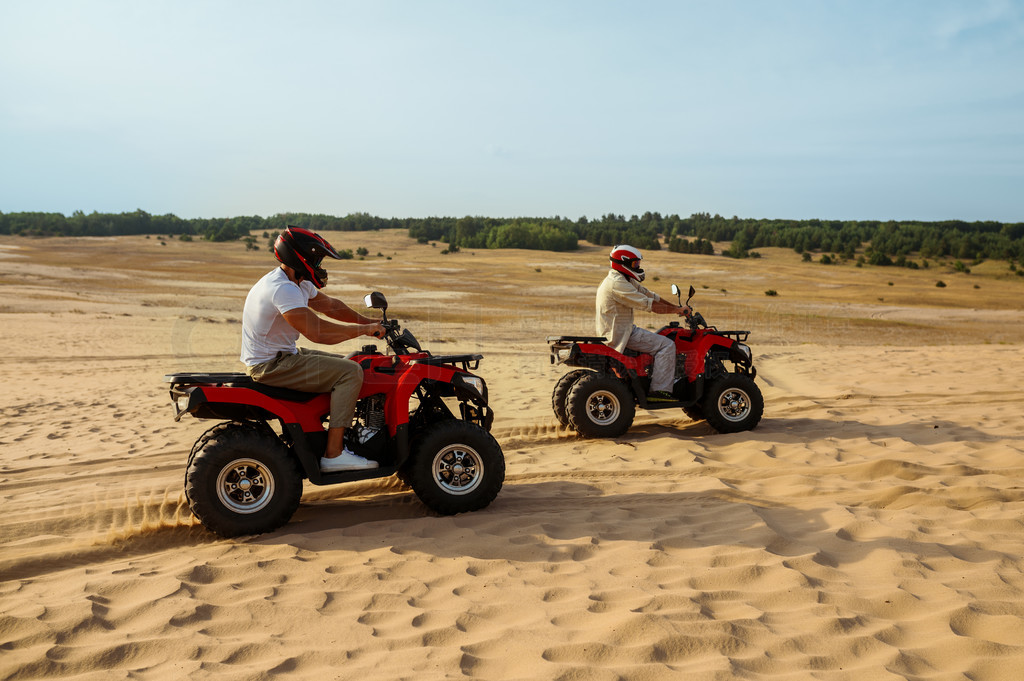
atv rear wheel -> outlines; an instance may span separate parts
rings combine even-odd
[[[502,486],[505,475],[505,464],[502,451],[494,437],[480,426],[460,420],[445,420],[430,426],[417,436],[419,443],[403,470],[405,479],[423,503],[439,514],[448,515],[478,510],[485,507],[496,497]]]
[[[268,532],[286,524],[298,506],[302,491],[302,479],[295,460],[273,432],[242,423],[229,423],[204,434],[193,453],[186,474],[185,492],[192,512],[205,527],[222,536],[227,537]]]
[[[571,427],[584,437],[611,438],[620,436],[632,425],[636,407],[633,394],[623,381],[613,376],[591,372],[589,375],[580,377],[570,388],[566,408],[567,414]]]
[[[552,395],[552,407],[557,420],[563,426],[569,426],[569,420],[566,409],[568,394],[573,384],[582,376],[594,372],[584,369],[576,369],[562,375],[555,384]]]
[[[707,422],[719,433],[731,433],[752,430],[759,422],[763,414],[764,402],[762,394],[753,379],[746,375],[733,373],[714,381],[702,401]]]

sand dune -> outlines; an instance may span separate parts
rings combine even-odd
[[[159,243],[139,237],[107,241],[145,261],[154,275],[109,276],[118,265],[90,240],[63,240],[60,259],[28,240],[3,240],[0,426],[0,679],[354,678],[605,679],[1017,679],[1024,657],[1024,440],[1021,435],[1024,363],[1019,344],[1022,282],[977,276],[926,301],[935,274],[832,270],[844,286],[913,289],[920,305],[903,300],[832,312],[795,254],[770,254],[757,264],[663,253],[651,258],[663,268],[659,288],[701,267],[704,281],[724,281],[750,267],[748,288],[705,296],[699,309],[725,327],[749,324],[766,404],[764,421],[751,433],[720,435],[678,413],[640,411],[634,428],[615,441],[581,440],[558,426],[550,410],[550,391],[560,371],[548,364],[544,335],[588,329],[590,300],[570,300],[601,276],[600,249],[566,255],[562,274],[540,277],[560,261],[555,255],[517,252],[463,254],[448,260],[395,234],[339,236],[339,247],[371,245],[396,259],[346,263],[345,286],[387,290],[396,316],[437,349],[481,351],[497,418],[493,430],[507,457],[507,483],[491,507],[473,514],[437,518],[394,479],[323,488],[308,486],[294,520],[273,534],[222,541],[193,522],[182,495],[185,458],[194,439],[211,424],[196,420],[174,423],[161,376],[172,370],[235,370],[239,310],[247,282],[267,267],[266,254],[246,254],[236,245]],[[478,279],[526,291],[484,307]],[[227,252],[233,267],[203,283],[203,264]],[[463,296],[460,310],[433,303],[432,289]],[[426,282],[416,271],[428,265],[449,270],[444,281]],[[764,280],[784,294],[765,315]],[[992,345],[980,334],[999,328]]]

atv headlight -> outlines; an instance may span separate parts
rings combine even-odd
[[[486,401],[486,385],[484,380],[478,376],[470,375],[460,375],[460,378],[463,384],[467,385],[473,389]]]
[[[730,359],[735,362],[739,363],[748,364],[752,364],[752,353],[750,348],[745,344],[737,342],[732,347],[730,351]]]
[[[190,395],[183,395],[178,397],[176,402],[178,410],[183,411],[187,410],[189,403],[190,399]]]

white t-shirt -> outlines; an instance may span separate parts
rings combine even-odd
[[[310,281],[304,279],[298,285],[291,281],[281,268],[275,268],[256,283],[248,293],[243,310],[242,329],[241,361],[249,367],[274,359],[279,351],[283,351],[294,355],[297,351],[296,342],[300,335],[283,317],[283,313],[293,309],[307,307],[309,300],[317,295],[318,291]]]

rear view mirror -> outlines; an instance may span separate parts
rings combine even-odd
[[[673,283],[671,286],[671,291],[673,295],[676,295],[677,299],[677,305],[682,306],[681,297],[681,291],[677,285]]]
[[[383,293],[376,291],[365,295],[364,302],[367,308],[381,309],[386,311],[387,307],[387,300]]]

